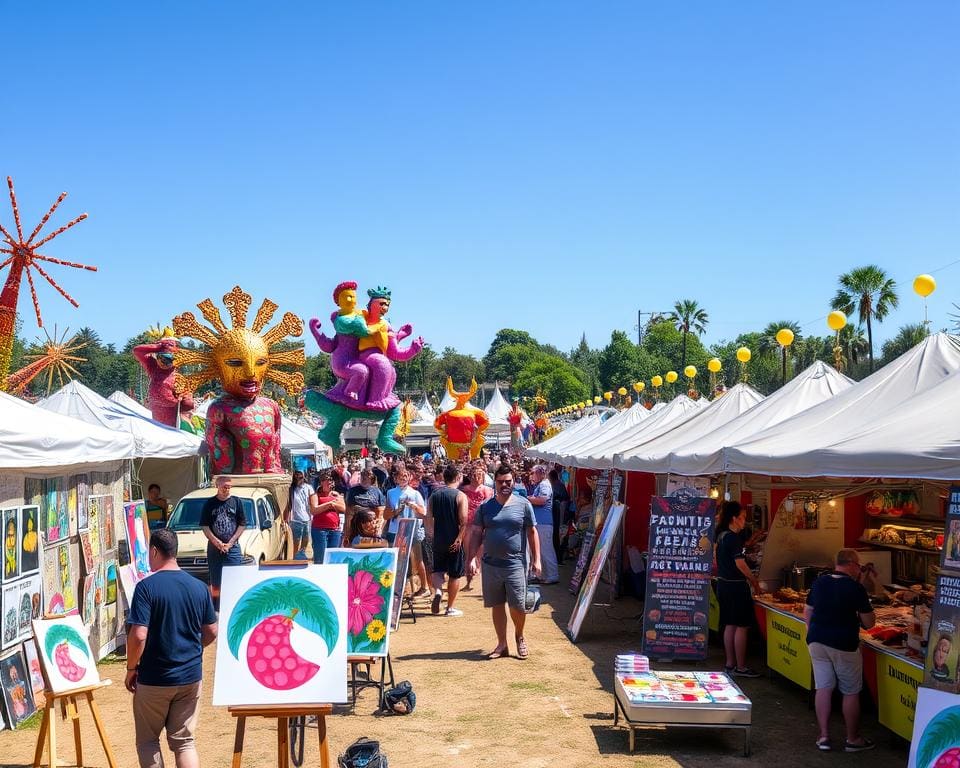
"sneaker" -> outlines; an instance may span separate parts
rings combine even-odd
[[[430,591],[426,588],[422,588],[412,594],[412,597],[416,599],[421,598],[427,597],[430,595]]]
[[[737,677],[748,678],[758,678],[762,676],[761,673],[748,667],[749,668],[735,668],[733,671],[733,675]]]
[[[450,617],[459,617],[464,615],[463,611],[455,608],[447,608],[444,615]]]
[[[730,666],[724,665],[723,669],[724,671],[727,675],[732,675],[734,672],[735,668],[736,667],[732,665]]]
[[[845,746],[844,748],[845,752],[858,752],[870,750],[874,748],[875,744],[871,739],[863,738],[861,744],[853,744],[849,742],[845,742]]]
[[[816,742],[816,746],[818,750],[823,751],[832,751],[832,746],[828,738],[819,738]]]
[[[431,602],[431,613],[435,615],[440,614],[440,606],[442,597],[440,593],[436,593],[433,598]]]

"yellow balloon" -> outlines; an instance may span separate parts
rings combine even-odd
[[[626,395],[628,390],[624,387],[620,387],[617,391],[618,395],[622,397]]]
[[[750,350],[746,347],[742,347],[737,350],[736,355],[737,359],[742,363],[747,363],[751,359],[752,355]]]
[[[656,376],[652,377],[651,382],[652,386],[656,388],[662,386],[663,382],[663,378],[657,374]]]
[[[845,314],[838,310],[836,310],[829,313],[827,317],[827,325],[831,330],[838,331],[842,329],[847,323],[847,319]]]
[[[603,398],[608,401],[610,401],[611,400],[613,396],[613,392],[612,391],[608,391],[603,394]]]
[[[794,332],[788,328],[781,328],[776,335],[776,339],[779,344],[784,347],[790,346],[793,342],[795,337]]]
[[[707,364],[708,370],[713,373],[716,373],[720,371],[722,367],[721,361],[717,358],[712,358]]]
[[[585,408],[585,402],[582,401],[577,404],[579,409],[581,409],[581,410]]]
[[[599,404],[600,403],[602,398],[599,395],[594,397],[594,402],[595,404]]]
[[[643,382],[635,382],[632,386],[633,390],[638,393],[642,391],[643,387],[644,387]]]
[[[692,379],[697,376],[697,369],[694,365],[689,365],[684,368],[684,374],[687,378]]]
[[[936,288],[936,281],[930,274],[921,274],[914,279],[913,286],[914,291],[920,296],[925,298],[932,294]]]
[[[671,384],[677,381],[678,377],[677,372],[671,370],[667,372],[665,377],[667,382]]]

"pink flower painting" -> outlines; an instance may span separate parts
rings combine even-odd
[[[384,603],[384,599],[380,593],[380,585],[368,571],[358,571],[348,578],[348,627],[351,634],[360,634],[372,618],[382,610]]]

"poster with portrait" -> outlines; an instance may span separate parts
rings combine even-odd
[[[21,575],[30,575],[39,572],[40,568],[39,508],[35,505],[21,507],[19,511],[20,523],[20,569]]]
[[[14,730],[35,712],[35,704],[23,656],[19,649],[0,659],[0,684],[7,716],[7,721]]]
[[[40,708],[43,707],[46,701],[45,692],[45,683],[41,666],[35,642],[31,640],[23,644],[23,648],[27,672],[36,707]]]
[[[3,585],[0,591],[0,605],[2,605],[2,623],[0,623],[0,647],[7,649],[19,641],[19,587],[17,583],[12,582]]]
[[[45,549],[42,566],[44,603],[45,614],[56,616],[77,613],[79,608],[76,594],[79,578],[71,547],[68,542],[61,542]]]
[[[130,552],[130,561],[135,567],[139,575],[144,576],[150,572],[148,557],[149,527],[145,504],[141,499],[124,505],[127,540]]]
[[[45,490],[43,507],[44,523],[43,529],[45,543],[49,545],[69,537],[70,533],[69,516],[67,508],[67,491],[64,478],[50,478],[43,482]]]
[[[934,600],[931,609],[931,619],[927,651],[924,668],[924,686],[955,694],[960,693],[960,676],[957,671],[960,666],[960,574],[943,571],[937,575]]]
[[[42,577],[38,574],[23,578],[18,582],[19,590],[19,604],[18,615],[20,638],[25,639],[32,637],[32,621],[40,618],[42,613],[42,599],[41,595],[42,585]]]
[[[20,547],[21,541],[18,508],[7,508],[0,511],[0,517],[3,527],[3,543],[2,547],[3,555],[2,579],[3,583],[15,580],[20,577]]]

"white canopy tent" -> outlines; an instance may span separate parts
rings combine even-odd
[[[134,440],[129,433],[114,431],[40,408],[10,395],[0,392],[0,469],[48,476],[62,474],[66,468],[72,473],[100,469],[104,464],[132,458],[135,450]]]
[[[826,446],[809,452],[804,458],[804,465],[799,473],[791,468],[790,474],[795,476],[864,477],[941,480],[955,482],[960,475],[960,371],[946,378],[938,384],[911,397],[892,411],[880,414],[860,430]]]
[[[107,399],[112,402],[116,403],[138,414],[147,418],[152,418],[152,414],[149,409],[121,391],[117,390],[112,393]]]
[[[438,413],[442,413],[450,410],[456,407],[456,401],[446,389],[438,407]],[[468,401],[466,405],[468,407],[476,407],[472,401]]]
[[[816,476],[823,467],[817,462],[815,450],[861,435],[874,421],[894,412],[910,398],[931,388],[960,368],[960,338],[944,333],[939,333],[931,336],[870,376],[831,398],[767,429],[742,443],[725,449],[723,453],[724,471],[769,475]],[[879,468],[871,476],[879,476]]]
[[[601,428],[604,421],[600,413],[586,414],[578,421],[558,434],[525,451],[529,456],[546,460],[556,460],[554,456],[566,446],[577,440],[581,436],[591,433]]]
[[[663,472],[662,465],[673,448],[702,437],[729,423],[764,401],[764,396],[745,383],[738,383],[695,417],[686,421],[663,435],[636,448],[616,455],[614,459],[614,466],[618,469],[649,472]]]
[[[119,433],[125,433],[132,437],[134,444],[133,457],[142,460],[139,464],[139,474],[145,493],[147,484],[157,483],[165,496],[173,502],[197,486],[201,479],[202,468],[199,453],[202,440],[197,436],[156,422],[105,398],[77,381],[72,381],[37,404],[41,408]]]
[[[589,452],[565,453],[560,460],[564,463],[579,466],[600,469],[612,468],[615,455],[634,448],[658,437],[694,417],[710,405],[703,399],[694,401],[685,395],[678,395],[664,408],[630,428],[611,436],[597,445],[592,446]]]
[[[659,473],[671,473],[689,476],[717,474],[723,470],[722,451],[726,446],[735,445],[766,429],[851,387],[854,382],[822,361],[817,361],[785,385],[741,415],[706,434],[694,437],[684,444],[675,443],[669,453],[648,458],[649,471]]]
[[[631,429],[643,421],[651,417],[651,411],[645,408],[641,403],[637,403],[607,419],[600,428],[580,437],[564,446],[561,453],[555,453],[546,457],[550,460],[561,461],[561,456],[574,455],[582,453],[588,454],[593,447],[609,440],[617,434]]]

